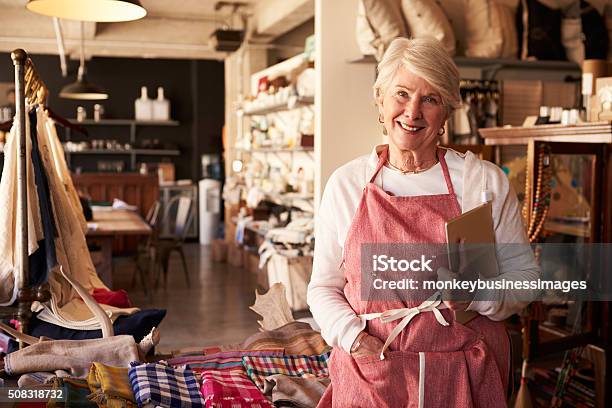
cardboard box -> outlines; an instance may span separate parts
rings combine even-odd
[[[263,268],[258,270],[257,275],[257,283],[260,288],[266,291],[269,290],[270,284],[269,286],[268,275],[268,267],[266,263]]]
[[[216,239],[212,241],[211,248],[211,257],[213,262],[225,263],[227,260],[228,244],[225,240]]]
[[[256,276],[258,274],[259,268],[259,255],[256,253],[249,251],[245,251],[245,258],[244,267],[246,271]]]
[[[163,162],[162,163],[158,163],[158,175],[160,182],[171,182],[175,181],[175,168],[173,163],[169,163]]]
[[[307,289],[312,270],[312,262],[313,258],[311,256],[295,257],[288,257],[278,254],[274,254],[267,263],[268,271],[268,284],[271,285],[278,282],[283,283],[286,289],[287,300],[291,309],[297,311],[308,309],[307,298]]]
[[[612,120],[612,110],[608,104],[612,101],[612,77],[596,78],[596,94],[590,97],[590,115],[589,120],[593,122],[606,121]]]
[[[233,242],[228,244],[227,258],[228,262],[231,266],[238,267],[243,267],[243,246]]]

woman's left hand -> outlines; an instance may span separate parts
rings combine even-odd
[[[471,301],[465,299],[471,299],[474,294],[469,292],[469,290],[442,290],[442,299],[444,304],[449,308],[453,310],[466,310]],[[461,281],[463,280],[459,274],[451,271],[443,266],[437,269],[438,281]]]

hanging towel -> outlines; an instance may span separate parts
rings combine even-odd
[[[18,144],[15,128],[13,125],[4,148],[4,165],[0,183],[0,229],[0,306],[11,305],[16,299],[18,290],[21,284],[17,254],[21,253],[21,242],[16,233],[20,231],[23,220],[18,215],[17,200],[17,180],[18,170],[17,166]],[[28,177],[27,184],[28,207],[27,212],[28,236],[28,254],[34,253],[38,248],[38,242],[43,238],[43,232],[34,177]],[[31,139],[26,137],[25,149],[27,158],[31,153]],[[28,174],[34,174],[31,160],[27,160]],[[29,135],[29,121],[26,114],[26,135]]]
[[[83,231],[82,215],[68,191],[75,187],[66,189],[66,183],[71,184],[65,175],[61,176],[56,165],[51,140],[55,139],[48,131],[52,127],[49,123],[50,119],[45,111],[39,107],[36,111],[37,119],[37,138],[40,155],[48,179],[55,224],[57,228],[58,236],[55,240],[56,253],[58,264],[62,266],[64,273],[72,279],[78,282],[88,293],[92,293],[96,288],[108,290],[98,276],[92,262]],[[78,294],[68,282],[63,279],[57,267],[49,275],[49,283],[51,295],[50,302],[43,304],[34,301],[32,311],[40,312],[38,318],[44,321],[68,328],[80,330],[95,330],[100,328],[100,324]],[[135,308],[118,308],[107,305],[101,305],[113,323],[119,315],[128,315],[140,310]]]
[[[57,236],[57,230],[55,225],[47,175],[43,165],[39,148],[37,132],[37,115],[35,110],[28,112],[30,122],[31,156],[31,160],[34,172],[34,176],[43,231],[43,237],[38,243],[38,248],[34,253],[29,255],[29,285],[37,286],[47,282],[48,274],[57,264],[55,245],[55,239]]]
[[[84,234],[87,232],[87,222],[85,218],[80,198],[73,183],[72,179],[65,157],[64,150],[56,131],[55,122],[45,113],[42,115],[46,118],[44,122],[45,130],[44,134],[47,138],[48,144],[52,158],[51,161],[53,163],[57,176],[62,184],[75,214],[77,215],[78,221]]]

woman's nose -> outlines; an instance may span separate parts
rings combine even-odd
[[[411,119],[420,119],[422,115],[421,110],[421,106],[420,102],[418,98],[411,98],[406,104],[404,108],[404,114],[410,118]]]

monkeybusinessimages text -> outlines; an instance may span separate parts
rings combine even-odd
[[[453,291],[460,290],[472,293],[481,290],[553,290],[567,293],[574,290],[587,290],[587,282],[575,280],[510,280],[499,277],[488,279],[481,278],[470,280],[458,279],[438,280],[429,280],[410,278],[389,279],[377,277],[372,280],[372,285],[375,290],[430,290]],[[434,259],[423,255],[413,259],[398,259],[392,256],[384,255],[372,255],[372,270],[373,274],[380,272],[434,272]]]

